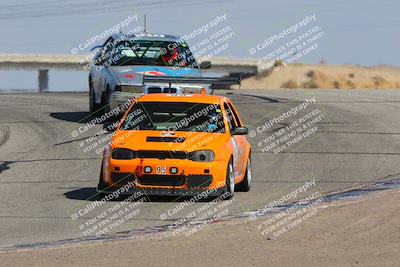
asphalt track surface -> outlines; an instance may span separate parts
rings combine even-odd
[[[303,102],[307,98],[315,97],[317,102],[310,110],[317,108],[325,115],[317,124],[319,130],[282,153],[261,152],[257,144],[268,135],[293,122],[297,118],[291,117],[250,139],[253,147],[253,183],[250,193],[237,192],[229,210],[230,214],[257,209],[303,185],[305,180],[315,179],[317,184],[314,190],[323,193],[338,191],[390,178],[400,173],[400,128],[399,124],[400,90],[268,90],[246,91],[240,90],[228,95],[236,104],[246,124],[252,131],[275,116],[287,111]],[[78,226],[92,218],[90,213],[74,222],[70,215],[94,201],[88,199],[94,195],[101,164],[101,156],[92,151],[85,153],[78,144],[103,127],[100,123],[90,131],[72,138],[71,133],[87,122],[88,98],[87,93],[0,93],[0,249],[11,246],[69,239],[84,236]],[[177,205],[170,200],[155,199],[141,204],[139,214],[118,227],[116,231],[121,231],[163,225],[168,222],[160,220],[160,215]],[[196,203],[168,219],[174,220],[205,203]],[[104,209],[117,203],[113,201],[105,204]]]

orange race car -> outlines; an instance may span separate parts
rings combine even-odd
[[[224,198],[231,198],[235,191],[249,191],[252,176],[251,167],[251,147],[246,137],[248,130],[243,124],[236,109],[230,100],[223,96],[200,94],[149,94],[136,99],[122,119],[109,145],[104,150],[102,166],[98,188],[98,192],[107,194],[117,192],[123,194],[131,194],[140,191],[148,195],[195,195],[206,191],[211,195],[225,195]]]

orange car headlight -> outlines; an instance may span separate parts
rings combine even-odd
[[[213,151],[211,150],[203,150],[199,151],[195,151],[191,153],[189,159],[196,162],[211,162],[215,160],[215,155]]]

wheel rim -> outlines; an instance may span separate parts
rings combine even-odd
[[[230,188],[229,193],[232,194],[233,194],[234,190],[235,182],[234,183],[234,178],[233,167],[231,163],[229,166],[229,182]]]
[[[248,185],[250,185],[252,177],[251,162],[250,158],[248,159],[247,172],[247,179]]]

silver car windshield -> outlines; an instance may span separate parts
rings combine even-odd
[[[116,66],[137,65],[152,65],[178,67],[188,67],[197,68],[197,65],[191,52],[186,43],[180,44],[171,42],[167,42],[144,40],[134,40],[132,41],[123,41],[118,43],[115,47],[112,60],[112,65]]]

